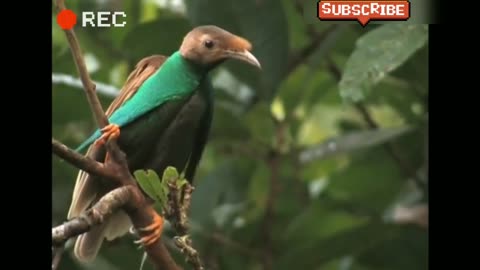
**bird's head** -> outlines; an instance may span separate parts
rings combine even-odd
[[[185,37],[179,51],[183,57],[198,64],[208,67],[214,67],[228,59],[236,59],[260,68],[262,67],[256,58],[250,51],[252,48],[250,42],[243,38],[235,35],[227,31],[216,26],[207,25],[205,26],[199,26],[190,31]]]

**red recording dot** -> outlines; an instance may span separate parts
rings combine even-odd
[[[57,23],[61,28],[65,30],[69,30],[72,29],[75,24],[76,24],[77,18],[76,14],[72,11],[67,9],[63,10],[57,15]]]

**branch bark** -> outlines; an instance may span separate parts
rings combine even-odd
[[[85,219],[85,215],[90,216],[87,220],[75,219],[72,221],[77,225],[67,225],[68,236],[72,237],[85,232],[100,221],[104,219],[106,215],[100,213],[108,213],[121,205],[129,216],[133,224],[136,229],[146,227],[151,224],[155,211],[152,206],[146,199],[128,170],[124,154],[119,150],[120,152],[113,151],[111,141],[107,142],[107,149],[112,155],[108,162],[104,164],[99,163],[89,158],[79,155],[72,150],[53,139],[52,140],[52,147],[59,157],[67,157],[69,162],[84,171],[91,171],[102,175],[107,176],[106,180],[112,180],[124,186],[119,189],[115,189],[114,198],[110,192],[110,198],[102,197],[99,202],[104,201],[100,205],[96,204],[97,208],[93,208],[91,213],[85,213],[82,219]],[[180,270],[164,245],[160,240],[145,248],[148,256],[155,266],[155,269]],[[52,241],[58,245],[64,240],[61,231],[66,229],[65,226],[52,231]],[[99,214],[94,214],[98,209],[102,209]],[[116,195],[126,192],[127,194],[118,196]],[[92,224],[86,221],[94,221]],[[53,240],[54,236],[58,240]],[[67,236],[64,231],[63,235]]]
[[[188,213],[191,201],[191,195],[195,189],[190,183],[186,183],[180,188],[178,188],[177,183],[178,178],[174,180],[168,183],[169,190],[168,199],[168,204],[165,210],[165,215],[172,225],[178,235],[173,239],[176,246],[186,258],[186,261],[192,265],[193,269],[198,270],[204,270],[203,263],[197,250],[193,248],[191,239],[188,233],[189,229],[188,218]]]
[[[90,174],[96,175],[104,177],[110,178],[113,176],[105,173],[108,173],[105,169],[103,164],[92,159],[88,157],[80,155],[60,142],[53,138],[52,139],[52,152],[56,155],[78,168],[83,168],[84,171]]]
[[[133,192],[133,186],[124,186],[111,191],[102,197],[94,206],[78,217],[68,221],[52,229],[52,243],[56,246],[62,245],[69,239],[89,231],[93,226],[101,224],[107,217],[128,203],[131,199]]]

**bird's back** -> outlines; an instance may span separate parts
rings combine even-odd
[[[169,57],[158,67],[154,73],[149,75],[149,77],[144,79],[134,93],[129,96],[128,99],[124,99],[121,104],[115,104],[119,107],[112,111],[108,121],[121,127],[129,124],[139,118],[143,117],[153,110],[158,108],[165,103],[170,101],[181,100],[191,95],[200,85],[205,75],[203,71],[195,69],[187,60],[183,59],[179,52],[176,52]],[[89,146],[102,135],[98,128],[90,137],[75,150],[80,151]],[[127,93],[132,91],[127,89]]]

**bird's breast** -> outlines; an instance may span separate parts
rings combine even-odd
[[[131,126],[126,127],[122,130],[120,142],[127,149],[126,153],[132,170],[141,169],[153,169],[161,175],[167,166],[175,166],[180,172],[184,169],[193,147],[195,137],[207,108],[207,103],[205,98],[201,93],[197,91],[189,97],[176,101],[170,101],[150,113],[145,119],[141,119]]]

